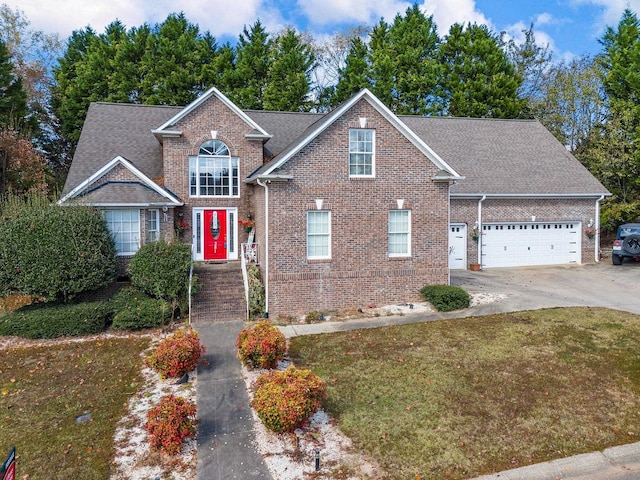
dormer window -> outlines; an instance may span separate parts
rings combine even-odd
[[[210,197],[239,197],[239,159],[231,156],[228,147],[221,141],[215,139],[207,141],[200,146],[198,156],[189,158],[189,170],[190,196],[195,197],[205,196]]]

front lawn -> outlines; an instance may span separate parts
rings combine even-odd
[[[297,337],[291,340],[290,355],[298,367],[311,369],[327,382],[329,397],[324,406],[359,449],[377,459],[393,479],[463,479],[640,440],[640,317],[619,311],[589,308],[567,308],[542,310],[319,335]]]
[[[103,480],[108,478],[114,453],[113,438],[117,422],[125,415],[129,396],[137,391],[141,383],[140,371],[142,363],[140,355],[149,345],[149,337],[138,336],[47,342],[41,345],[13,347],[0,351],[0,454],[2,462],[12,446],[17,446],[17,478],[40,479],[64,479]],[[78,418],[87,413],[86,421],[79,422]]]

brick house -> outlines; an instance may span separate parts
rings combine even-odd
[[[477,259],[487,268],[503,266],[597,262],[597,232],[600,201],[609,193],[542,125],[535,121],[396,116],[366,89],[327,114],[259,111],[242,111],[214,87],[185,108],[101,103],[91,103],[60,203],[83,201],[102,209],[114,236],[123,267],[140,245],[158,238],[177,238],[192,245],[195,262],[232,262],[240,260],[242,244],[250,239],[242,226],[251,223],[251,235],[267,292],[268,312],[273,316],[416,300],[419,289],[426,284],[448,283],[450,268],[464,268]],[[470,236],[479,233],[477,243]]]

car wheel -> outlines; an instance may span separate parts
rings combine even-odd
[[[612,257],[612,261],[613,265],[621,265],[622,263],[623,257],[619,255],[613,254]]]
[[[623,241],[623,248],[628,252],[635,255],[640,254],[640,235],[634,234],[626,237]]]

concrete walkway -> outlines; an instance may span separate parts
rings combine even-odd
[[[243,327],[243,322],[239,320],[226,322],[206,322],[193,324],[206,348],[205,357],[209,364],[204,367],[198,367],[197,396],[198,418],[197,480],[266,479],[272,478],[261,456],[255,448],[253,420],[240,364],[235,352],[235,341],[239,332]]]

